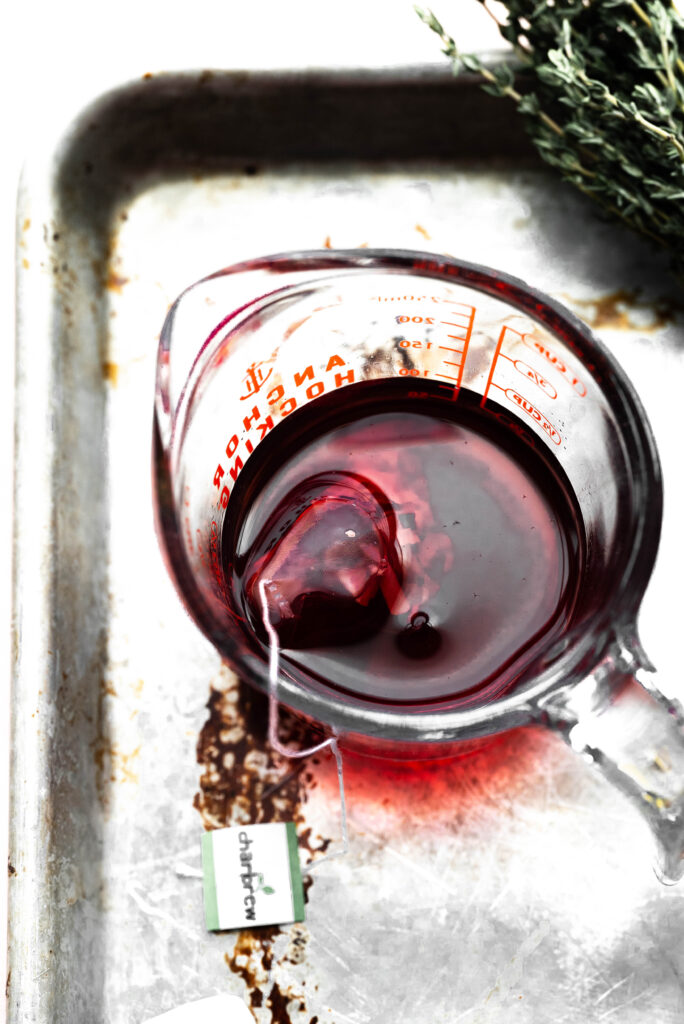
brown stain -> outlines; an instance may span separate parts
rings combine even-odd
[[[106,705],[108,701],[122,699],[110,680],[102,677],[99,688],[97,712],[97,733],[90,745],[95,769],[95,786],[99,802],[105,815],[108,815],[110,802],[109,789],[112,784],[129,784],[136,785],[140,782],[136,769],[136,762],[141,752],[141,744],[130,750],[125,750],[112,742],[107,727]],[[139,682],[133,689],[134,698],[139,696],[141,689]]]
[[[303,808],[313,776],[304,759],[295,763],[271,750],[267,734],[268,698],[232,676],[224,689],[212,688],[208,704],[209,716],[198,737],[197,756],[201,768],[200,787],[193,802],[206,828],[213,829],[239,824],[281,821],[293,821],[298,825],[300,847],[314,857],[326,849],[331,840],[313,835],[310,827],[304,828]],[[304,994],[279,984],[273,977],[274,967],[302,963],[306,956],[308,933],[304,925],[295,923],[289,929],[273,926],[239,931],[232,953],[224,955],[228,969],[242,979],[246,987],[246,1000],[251,1009],[270,1012],[270,1024],[291,1024],[287,1008],[294,999],[306,1010]],[[281,710],[279,734],[285,744],[303,749],[320,741],[320,731],[286,710]],[[274,942],[281,934],[290,934],[286,951],[274,962]],[[313,879],[307,874],[303,880],[306,902]]]
[[[291,1019],[288,1010],[289,1003],[295,998],[288,992],[284,992],[274,983],[266,1002],[268,1007],[271,1011],[271,1019],[274,1024],[291,1024]]]
[[[11,877],[15,875],[16,875],[16,869],[8,858],[8,876]]]
[[[278,982],[272,979],[274,960],[273,946],[276,939],[281,933],[281,928],[276,926],[254,930],[244,930],[239,933],[232,953],[223,955],[229,970],[241,978],[247,988],[250,1010],[266,1008],[270,1013],[270,1024],[292,1024],[288,1011],[288,1005],[294,1001],[298,1002],[300,1010],[306,1011],[303,994],[295,991],[291,987],[282,988]],[[288,962],[299,963],[298,959],[292,960],[287,953],[276,962],[275,966]],[[291,940],[288,952],[301,933],[297,932],[295,938]]]
[[[97,744],[94,749],[94,761],[97,769],[98,785],[98,792],[104,806],[108,805],[106,789],[108,783],[128,783],[137,784],[139,780],[137,773],[133,769],[133,765],[142,750],[140,745],[130,752],[121,751],[118,746],[103,742]]]
[[[568,295],[563,296],[569,304],[576,309],[589,326],[596,329],[628,330],[649,333],[657,331],[676,321],[678,316],[684,311],[684,304],[673,299],[663,298],[652,300],[642,300],[638,290],[621,289],[592,299],[578,299]],[[637,312],[648,316],[634,316]]]
[[[199,812],[207,829],[240,824],[280,821],[303,822],[301,806],[305,799],[305,780],[301,778],[307,763],[303,760],[295,764],[271,750],[267,737],[268,703],[267,697],[235,679],[226,690],[212,689],[208,703],[209,717],[200,733],[197,748],[198,762],[201,766],[200,791],[195,795],[194,806]],[[280,714],[280,735],[284,743],[302,748],[313,745],[321,735],[299,718],[284,710]]]
[[[114,362],[110,359],[105,359],[102,363],[102,379],[115,388],[119,382],[119,366],[118,362]]]
[[[120,294],[122,293],[124,286],[128,283],[130,279],[117,273],[114,269],[110,267],[104,282],[104,285],[107,290]]]
[[[224,958],[231,972],[238,975],[242,979],[249,990],[257,989],[268,982],[273,960],[273,943],[281,931],[279,925],[255,930],[244,930],[239,933],[232,954],[225,954]]]

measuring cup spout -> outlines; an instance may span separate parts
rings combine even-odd
[[[579,684],[567,686],[543,702],[543,722],[560,733],[574,751],[593,761],[609,781],[626,795],[640,810],[646,819],[656,842],[655,873],[664,884],[674,884],[684,876],[684,718],[681,707],[667,700],[657,687],[654,672],[642,666],[628,647],[617,645],[615,650],[607,657]]]

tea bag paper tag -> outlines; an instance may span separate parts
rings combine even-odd
[[[304,900],[297,839],[294,822],[229,827],[208,832],[202,836],[202,859],[206,926],[209,931],[247,928],[262,925],[289,923],[304,920]]]
[[[202,999],[176,1008],[148,1020],[143,1024],[254,1024],[254,1020],[250,1012],[242,1000],[235,996],[219,995]]]

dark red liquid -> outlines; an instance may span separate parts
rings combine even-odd
[[[231,500],[222,542],[223,569],[229,602],[265,644],[264,605],[280,640],[283,671],[294,665],[326,686],[376,702],[411,706],[491,700],[508,688],[541,650],[567,628],[573,609],[582,563],[582,536],[577,512],[560,466],[542,442],[511,413],[467,391],[454,392],[437,384],[394,379],[353,384],[297,410],[265,438],[245,467]]]

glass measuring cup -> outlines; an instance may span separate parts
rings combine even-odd
[[[426,253],[360,250],[293,253],[255,260],[228,268],[190,287],[171,308],[160,339],[155,410],[154,462],[158,526],[170,573],[191,616],[237,673],[258,687],[268,689],[268,639],[259,628],[259,609],[231,589],[226,557],[227,538],[245,530],[255,492],[250,473],[266,450],[286,465],[318,412],[355,404],[362,388],[401,387],[405,414],[428,398],[480,410],[503,448],[521,444],[554,466],[572,505],[578,541],[571,573],[575,579],[562,616],[535,628],[534,640],[500,651],[470,688],[431,684],[409,700],[401,673],[378,689],[376,676],[335,679],[334,656],[322,666],[296,650],[282,650],[278,694],[285,704],[346,737],[363,737],[375,752],[419,744],[426,755],[447,741],[465,744],[512,727],[537,721],[560,732],[577,752],[590,755],[610,780],[639,806],[657,838],[659,877],[676,881],[684,871],[684,751],[678,711],[662,697],[638,639],[636,616],[656,556],[662,511],[662,488],[655,444],[638,399],[619,367],[574,316],[522,283],[494,271]],[[385,492],[361,495],[356,473],[324,482],[339,503],[354,482],[357,505],[385,509]],[[428,613],[408,601],[406,629],[423,630]],[[505,594],[511,618],[528,599],[523,586],[515,600]],[[402,567],[386,570],[382,572],[403,589]],[[281,524],[276,523],[264,550],[275,550]],[[397,550],[396,529],[383,551]],[[500,617],[494,639],[508,635]]]

